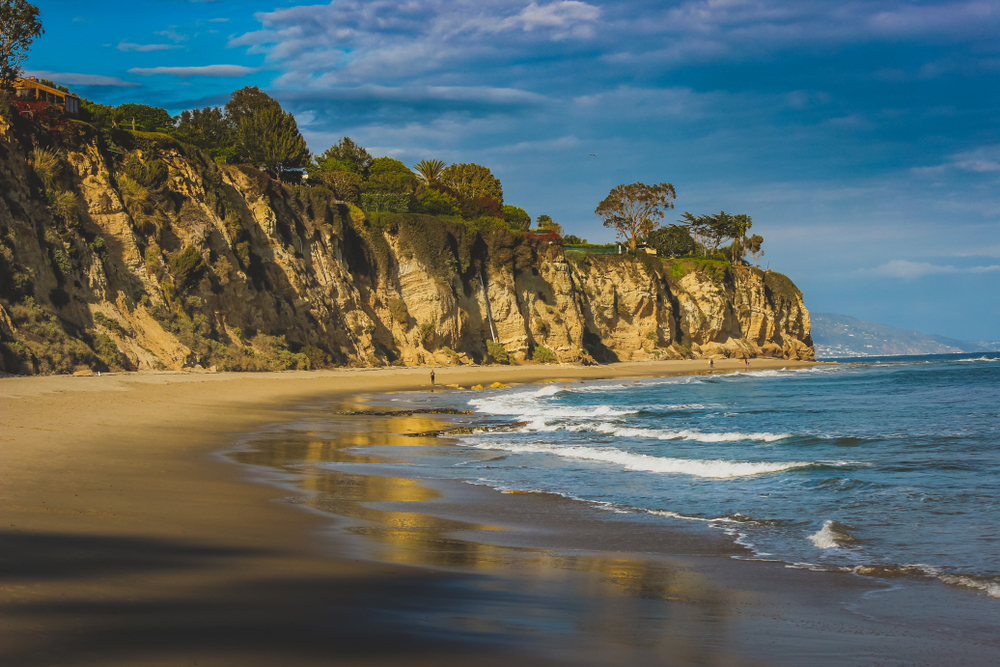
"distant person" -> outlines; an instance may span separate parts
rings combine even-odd
[[[432,370],[430,373],[430,380],[432,385],[436,384],[435,383],[435,372]]]
[[[743,361],[746,366],[749,366],[749,361],[746,355],[744,355]]]
[[[710,359],[710,368],[714,368],[714,360],[712,359]]]

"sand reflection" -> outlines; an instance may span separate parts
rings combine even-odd
[[[408,437],[404,434],[445,428],[453,424],[431,414],[372,418],[362,417],[330,417],[319,426],[312,424],[310,430],[288,428],[270,437],[255,440],[250,448],[230,455],[240,462],[293,473],[297,485],[309,495],[301,502],[315,509],[354,520],[346,530],[366,538],[376,560],[429,567],[464,568],[486,573],[507,574],[516,571],[517,576],[558,580],[582,572],[599,575],[590,579],[600,587],[611,587],[619,595],[646,599],[706,602],[706,585],[688,572],[681,577],[662,561],[559,554],[548,550],[490,544],[487,534],[505,530],[498,526],[435,516],[431,508],[418,506],[440,497],[440,493],[416,480],[399,477],[355,474],[322,465],[344,463],[401,465],[407,461],[394,459],[390,454],[370,454],[373,448],[400,447],[447,446],[445,440]],[[413,512],[379,507],[391,503],[413,503]],[[343,409],[359,409],[367,406],[355,404]]]

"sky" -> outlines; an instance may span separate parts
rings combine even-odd
[[[25,70],[66,85],[81,96],[106,104],[136,102],[180,110],[225,104],[232,90],[257,84],[293,112],[311,150],[317,154],[348,135],[375,156],[388,155],[411,165],[426,158],[487,165],[503,183],[505,203],[550,216],[569,232],[598,243],[615,240],[593,211],[616,184],[670,182],[677,188],[676,206],[663,221],[675,223],[682,213],[746,213],[765,240],[762,264],[790,276],[803,291],[809,311],[835,313],[963,340],[1000,340],[1000,2],[768,0],[621,1],[545,0],[341,0],[313,5],[287,0],[36,0],[46,32],[33,46]]]

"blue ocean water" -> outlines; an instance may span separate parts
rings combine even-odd
[[[557,493],[589,503],[598,511],[686,520],[727,532],[756,557],[810,568],[853,571],[874,576],[932,577],[1000,599],[1000,359],[995,354],[897,358],[809,368],[625,381],[569,382],[494,391],[449,393],[432,400],[473,407],[477,415],[496,422],[528,422],[512,431],[460,436],[458,447],[440,448],[439,456],[419,459],[424,471],[499,489]]]

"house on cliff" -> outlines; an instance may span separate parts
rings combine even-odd
[[[75,94],[60,90],[43,83],[34,77],[15,79],[14,86],[18,98],[30,102],[49,102],[61,105],[68,116],[78,116],[80,109],[80,98]]]

